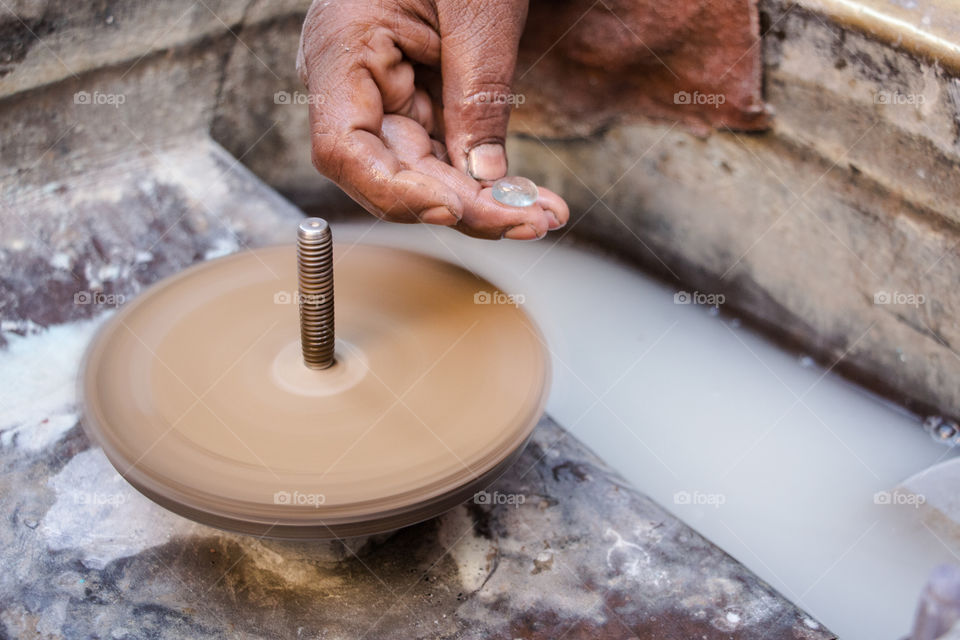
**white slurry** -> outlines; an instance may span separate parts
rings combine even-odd
[[[45,539],[48,547],[55,550],[76,549],[82,553],[84,564],[91,568],[102,569],[113,560],[133,555],[166,542],[176,533],[182,534],[189,530],[184,519],[158,506],[140,494],[117,473],[100,449],[96,448],[79,453],[48,483],[55,493],[55,501],[44,517],[38,529]]]
[[[724,313],[694,303],[674,304],[681,287],[661,283],[624,264],[565,244],[475,241],[443,228],[360,222],[332,226],[336,241],[387,242],[428,253],[464,266],[493,281],[503,292],[524,295],[524,305],[541,325],[553,356],[553,386],[547,412],[642,490],[727,551],[843,638],[893,638],[907,635],[927,572],[941,562],[960,562],[960,545],[929,527],[922,510],[906,504],[876,504],[873,494],[891,491],[905,479],[954,453],[932,442],[920,427],[920,420],[826,371],[811,359],[783,351]],[[601,542],[613,546],[612,561],[632,563],[616,537]],[[739,611],[739,626],[754,618],[755,612]],[[640,540],[636,532],[620,531],[620,540]],[[734,621],[722,615],[715,624],[733,627]]]
[[[6,349],[0,350],[0,446],[15,446],[21,449],[36,452],[53,444],[78,423],[79,418],[76,405],[76,385],[79,364],[86,346],[105,316],[39,330],[24,336],[6,330],[3,335],[8,344]]]

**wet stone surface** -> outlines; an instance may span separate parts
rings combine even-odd
[[[830,638],[835,637],[732,559],[625,482],[562,428],[544,417],[519,462],[482,495],[433,520],[381,536],[325,542],[287,542],[237,535],[202,526],[163,510],[133,490],[83,434],[73,385],[83,348],[112,307],[150,283],[205,257],[280,240],[285,228],[295,229],[298,213],[214,146],[198,141],[197,146],[125,163],[122,171],[114,171],[0,208],[4,228],[20,230],[15,217],[31,214],[32,233],[6,234],[0,257],[0,301],[4,302],[0,366],[0,510],[4,515],[0,529],[0,637],[75,638],[618,638]],[[158,161],[183,169],[159,179]],[[90,300],[75,302],[75,294],[88,291]]]

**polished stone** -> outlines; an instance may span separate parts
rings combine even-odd
[[[501,179],[494,183],[492,190],[492,195],[495,200],[509,206],[518,207],[525,207],[534,204],[537,200],[539,194],[536,184],[532,181],[526,178],[517,176],[509,176]]]

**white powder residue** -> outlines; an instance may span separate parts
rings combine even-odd
[[[614,538],[615,542],[607,551],[606,557],[608,566],[614,570],[635,578],[640,576],[641,570],[641,565],[646,566],[650,564],[650,556],[641,546],[625,540],[621,534],[612,528],[607,528],[604,539]]]
[[[56,500],[44,517],[38,529],[46,540],[48,547],[54,550],[75,549],[82,553],[84,566],[101,570],[113,560],[137,554],[146,549],[163,544],[176,534],[186,533],[198,526],[158,506],[139,493],[120,476],[100,448],[85,451],[73,457],[58,474],[49,480],[48,485],[56,492]]]
[[[204,258],[208,260],[224,256],[235,252],[240,248],[234,236],[224,236],[215,239],[210,247],[204,254]]]
[[[22,335],[32,335],[46,330],[46,328],[30,320],[2,320],[0,323],[0,332],[6,333],[10,332]]]
[[[113,264],[105,264],[97,266],[89,262],[84,265],[84,275],[89,284],[88,290],[95,291],[102,289],[105,282],[111,282],[126,278],[129,274],[130,270],[130,265]]]
[[[457,527],[464,522],[471,522],[471,518],[463,506],[457,508],[458,517],[447,517],[442,520],[442,526],[439,536],[439,542],[443,547],[448,549],[451,557],[457,565],[464,591],[468,593],[473,592],[480,588],[489,575],[496,555],[496,550],[492,542],[476,534],[472,529],[468,531],[462,531]]]
[[[71,256],[65,253],[56,253],[50,260],[51,266],[58,269],[69,270],[72,265],[72,260]]]
[[[14,446],[27,451],[38,451],[55,443],[78,422],[76,391],[79,364],[85,349],[95,331],[108,313],[93,319],[59,325],[25,336],[4,332],[8,345],[5,350],[0,350],[0,444],[5,447]]]
[[[98,271],[98,279],[102,281],[113,281],[118,279],[121,275],[125,275],[126,269],[121,269],[120,265],[114,264],[107,264],[100,267]]]

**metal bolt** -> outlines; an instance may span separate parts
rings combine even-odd
[[[335,329],[334,324],[334,292],[332,235],[328,223],[320,218],[313,217],[304,220],[299,224],[297,248],[301,345],[305,366],[314,369],[326,369],[334,364]]]

